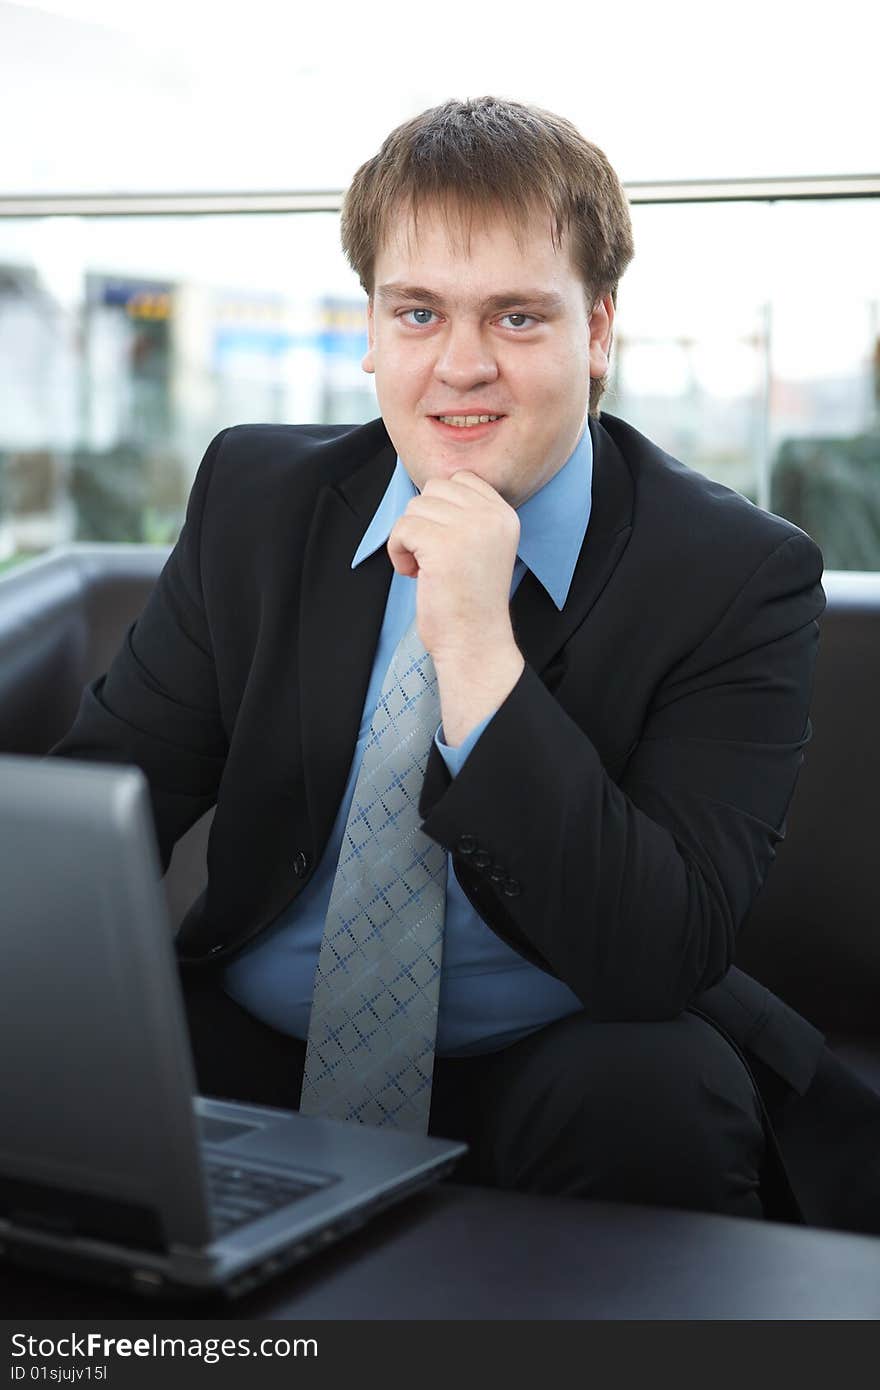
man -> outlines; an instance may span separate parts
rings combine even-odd
[[[148,776],[164,862],[180,834],[215,801],[207,887],[177,937],[200,1083],[203,1091],[466,1138],[471,1150],[458,1176],[506,1187],[834,1224],[877,1219],[837,1207],[822,1178],[832,1140],[811,1144],[817,1104],[830,1086],[876,1124],[868,1093],[835,1064],[815,1029],[732,965],[737,932],[772,863],[810,734],[808,706],[823,601],[821,552],[802,531],[680,465],[599,405],[611,349],[618,282],[633,253],[626,196],[603,154],[549,112],[491,99],[447,103],[401,126],[357,173],[343,207],[343,245],[368,294],[369,352],[382,418],[361,428],[248,426],[226,430],[210,444],[192,491],[184,530],[148,604],[105,677],[87,690],[75,725],[56,753],[138,763]],[[400,827],[406,860],[391,871],[385,836]],[[801,1210],[788,1191],[770,1121],[775,1125]]]

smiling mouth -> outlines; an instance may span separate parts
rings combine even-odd
[[[496,421],[503,417],[499,415],[487,414],[480,415],[438,415],[433,418],[446,425],[464,429]]]

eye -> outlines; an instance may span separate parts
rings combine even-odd
[[[516,330],[522,330],[531,326],[536,322],[535,318],[520,311],[511,311],[500,318],[499,322],[508,321],[508,326]]]
[[[416,308],[404,312],[402,316],[405,321],[415,324],[417,326],[428,326],[435,317],[434,311],[424,308]]]

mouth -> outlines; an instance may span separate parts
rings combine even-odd
[[[483,438],[495,430],[506,416],[487,413],[482,414],[463,414],[433,415],[428,417],[436,428],[446,437],[461,442],[465,442]]]
[[[471,415],[440,415],[432,417],[443,423],[459,428],[471,428],[479,424],[492,422],[500,418],[500,415],[489,414]]]

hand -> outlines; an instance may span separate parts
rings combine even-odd
[[[429,479],[420,495],[413,498],[391,532],[387,547],[395,571],[417,579],[417,620],[420,637],[436,664],[483,655],[488,645],[514,641],[509,616],[510,585],[520,530],[518,515],[489,484],[472,472],[461,470],[448,479]]]
[[[416,613],[419,634],[437,669],[446,741],[454,746],[469,730],[503,701],[521,675],[524,663],[515,643],[509,612],[510,587],[520,530],[518,515],[490,485],[475,474],[463,469],[447,479],[429,479],[420,495],[413,499],[389,536],[388,552],[395,570],[418,580]]]

